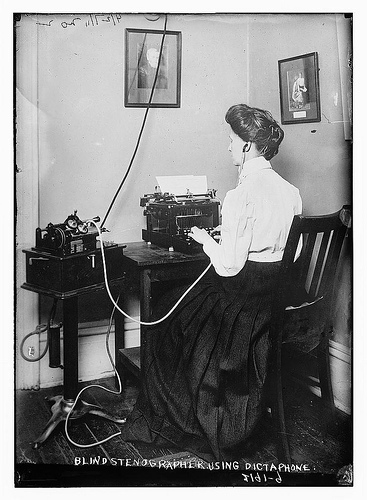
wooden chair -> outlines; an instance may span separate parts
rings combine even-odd
[[[329,363],[329,339],[332,323],[333,291],[337,266],[347,228],[350,227],[351,213],[349,206],[343,206],[340,210],[332,214],[320,216],[295,216],[289,234],[283,258],[279,279],[279,292],[275,298],[272,313],[271,336],[273,344],[273,357],[270,374],[270,391],[272,415],[278,436],[278,457],[280,461],[291,463],[291,457],[284,412],[282,372],[282,357],[284,346],[290,340],[285,337],[290,331],[293,342],[300,334],[305,341],[308,332],[299,328],[299,324],[293,319],[301,313],[312,319],[313,326],[311,334],[315,336],[315,324],[317,337],[316,343],[318,372],[321,394],[329,419],[335,418],[335,410]],[[301,237],[302,249],[299,257],[295,260],[298,250]]]

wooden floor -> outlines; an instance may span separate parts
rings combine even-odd
[[[336,485],[349,483],[348,471],[352,463],[352,448],[350,419],[340,412],[336,431],[333,436],[323,434],[324,414],[319,398],[294,385],[287,388],[287,418],[293,465],[290,470],[278,463],[275,441],[271,426],[271,419],[265,421],[254,439],[253,452],[248,452],[236,463],[206,463],[184,450],[162,448],[156,449],[144,444],[134,445],[124,441],[118,436],[101,445],[90,448],[79,448],[69,443],[65,435],[64,422],[60,424],[44,444],[38,449],[33,449],[32,444],[42,432],[50,416],[50,404],[45,398],[63,393],[60,387],[35,391],[16,391],[16,483],[19,487],[46,486],[90,486],[95,484],[104,486],[163,485],[182,486],[227,484],[249,486],[304,485]],[[137,383],[132,379],[127,381],[122,395],[115,395],[94,387],[83,392],[82,399],[101,406],[108,411],[120,417],[128,416],[138,393]],[[70,420],[68,430],[71,439],[80,444],[93,443],[119,431],[119,426],[95,416],[90,415],[80,419]],[[104,379],[86,384],[100,384],[115,391],[114,379]],[[278,475],[273,472],[276,468],[282,472]]]

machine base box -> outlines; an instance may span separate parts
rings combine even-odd
[[[24,250],[26,257],[26,284],[32,286],[55,291],[55,292],[64,293],[83,288],[104,283],[104,275],[101,249],[83,252],[63,257],[53,255],[44,251],[40,251],[36,249],[30,250]],[[123,275],[123,244],[104,247],[108,282],[121,278]]]

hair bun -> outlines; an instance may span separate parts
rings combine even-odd
[[[270,131],[270,139],[273,140],[278,141],[280,138],[282,134],[281,135],[281,130],[277,123],[276,123],[269,125]]]
[[[282,141],[285,133],[275,120],[269,111],[250,107],[244,104],[233,105],[227,112],[225,119],[232,129],[240,138],[246,142],[251,142],[255,144],[258,151],[265,159],[269,160],[278,152],[279,146]]]

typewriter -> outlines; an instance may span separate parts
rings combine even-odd
[[[189,192],[183,195],[175,195],[167,193],[162,193],[159,190],[153,194],[147,194],[142,197],[139,205],[144,208],[144,214],[146,217],[146,229],[142,229],[142,239],[147,242],[166,248],[188,254],[196,253],[202,251],[202,246],[188,236],[191,229],[194,226],[205,229],[210,232],[219,224],[219,209],[220,203],[215,197],[215,190],[209,190],[204,194],[193,194]]]

